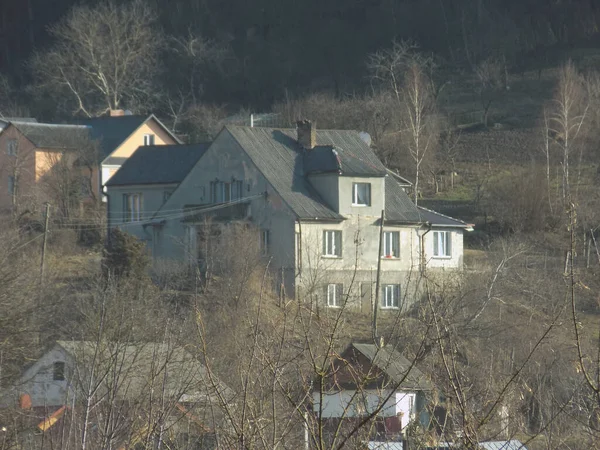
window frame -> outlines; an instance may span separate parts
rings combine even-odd
[[[63,361],[55,361],[53,364],[53,381],[65,381],[66,376],[65,375],[65,362]]]
[[[400,259],[401,252],[400,251],[400,232],[391,230],[389,231],[383,231],[383,239],[382,252],[381,259]],[[394,236],[396,236],[396,247],[394,250]],[[388,244],[391,245],[392,252],[390,253],[388,248]],[[389,236],[389,242],[387,241]]]
[[[7,147],[6,151],[8,156],[17,156],[17,153],[18,143],[17,139],[11,138],[12,139],[7,139],[6,143]]]
[[[146,133],[143,137],[144,146],[150,146],[155,145],[155,134],[150,133]]]
[[[352,187],[352,206],[357,207],[371,207],[371,183],[365,182],[353,182]],[[358,190],[359,186],[367,186],[367,203],[359,203],[359,199]]]
[[[433,233],[433,258],[438,259],[452,259],[452,244],[451,231],[447,230],[434,230]],[[440,254],[440,248],[444,251]]]
[[[400,284],[384,284],[382,288],[383,293],[382,298],[381,309],[400,309]],[[391,298],[387,297],[390,292]]]
[[[230,203],[242,200],[243,196],[243,180],[221,181],[211,181],[211,200],[212,204],[221,204]]]
[[[268,229],[261,229],[259,238],[260,252],[261,256],[267,256],[269,255],[270,243],[270,233]]]
[[[341,308],[343,300],[343,283],[330,283],[325,286],[327,307],[330,308]]]
[[[7,185],[8,194],[12,196],[13,195],[15,194],[16,182],[16,177],[12,175],[9,175],[8,178],[8,187]]]
[[[341,230],[323,230],[323,234],[322,257],[327,258],[338,259],[342,258],[343,250],[343,236]],[[332,253],[329,252],[330,242],[332,245]]]
[[[143,193],[123,193],[123,222],[126,223],[140,222],[142,220],[143,212]]]

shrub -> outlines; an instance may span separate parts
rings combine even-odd
[[[112,276],[118,279],[124,277],[145,277],[150,264],[150,260],[144,243],[135,237],[117,228],[110,231],[108,244],[104,250],[102,265],[105,276]]]

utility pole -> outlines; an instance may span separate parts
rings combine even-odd
[[[379,345],[378,337],[378,323],[377,325],[379,302],[380,283],[381,261],[383,241],[383,230],[385,215],[385,210],[382,210],[381,214],[379,236],[379,245],[377,257],[378,258],[376,280],[376,286],[375,299],[373,307],[373,320],[372,337],[376,345]]]
[[[41,255],[41,259],[40,276],[41,282],[42,284],[44,279],[45,265],[45,256],[47,239],[49,223],[50,213],[50,204],[46,201],[45,220],[44,234]]]

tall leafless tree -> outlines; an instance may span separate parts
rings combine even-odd
[[[82,5],[74,7],[64,19],[49,30],[56,42],[49,50],[36,52],[30,64],[38,86],[72,113],[82,113],[87,116],[96,116],[113,109],[127,108],[145,111],[152,103],[156,94],[154,83],[158,68],[158,57],[161,44],[160,33],[156,23],[156,14],[147,3],[139,0],[126,3],[107,0],[94,7]]]

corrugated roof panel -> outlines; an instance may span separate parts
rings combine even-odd
[[[51,124],[31,122],[21,122],[13,121],[12,124],[38,148],[61,149],[80,149],[86,142],[90,142],[90,128],[86,126],[76,125]]]
[[[385,214],[386,220],[395,222],[406,223],[422,223],[423,221],[418,209],[408,196],[397,180],[392,175],[387,175],[385,181]]]
[[[353,343],[352,346],[386,374],[394,383],[401,383],[402,388],[424,390],[433,390],[432,384],[416,366],[412,365],[410,361],[400,353],[394,349],[389,347],[378,347],[373,344],[369,344]]]
[[[342,216],[331,209],[322,199],[304,176],[303,163],[303,156],[292,134],[293,130],[231,126],[225,126],[228,130],[277,192],[299,218],[304,219],[319,219],[342,220]]]
[[[180,183],[192,169],[196,163],[210,146],[209,142],[200,144],[141,146],[125,161],[120,169],[110,178],[106,184],[108,186],[150,184],[157,184]]]

